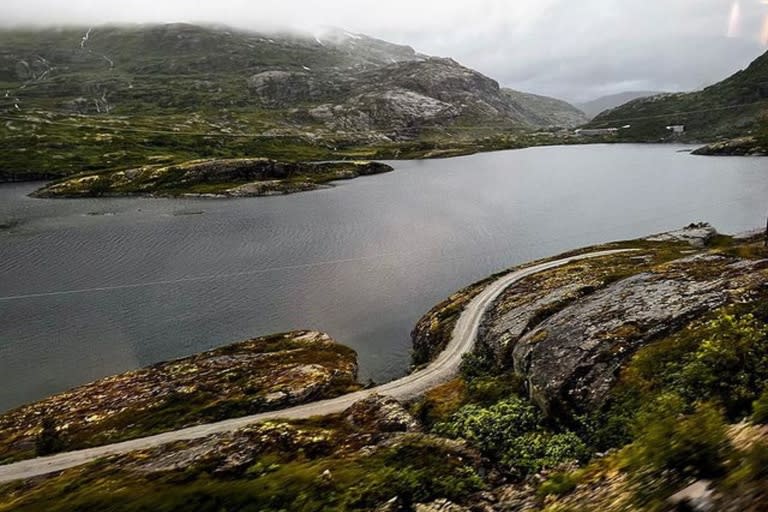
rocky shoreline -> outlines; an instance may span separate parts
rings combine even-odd
[[[691,154],[703,156],[768,156],[768,149],[755,137],[744,137],[711,143],[695,150]]]
[[[46,198],[118,197],[127,196],[237,198],[292,194],[327,187],[330,181],[345,180],[393,171],[392,167],[382,163],[362,161],[312,163],[281,162],[264,158],[247,159],[197,160],[175,165],[148,165],[137,168],[79,175],[50,183],[33,193],[33,197]]]

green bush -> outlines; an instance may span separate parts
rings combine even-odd
[[[753,421],[768,422],[768,397],[760,394],[768,382],[768,327],[760,318],[766,318],[764,302],[758,301],[754,304],[740,307],[741,314],[733,307],[719,310],[711,321],[698,322],[674,335],[640,349],[622,372],[619,382],[602,408],[577,419],[581,427],[579,431],[595,448],[602,451],[631,442],[637,431],[631,427],[636,422],[637,412],[661,396],[669,393],[679,396],[687,405],[701,401],[711,401],[721,404],[729,420],[738,420],[754,412]]]
[[[768,475],[768,445],[764,442],[758,442],[751,446],[745,453],[741,453],[739,457],[733,458],[737,463],[726,479],[726,483],[731,487],[735,487],[754,482],[764,482]]]
[[[766,389],[753,404],[753,411],[751,419],[754,423],[764,424],[768,423],[768,389]]]
[[[47,416],[42,419],[42,429],[35,442],[35,450],[37,456],[41,456],[50,455],[62,451],[65,447],[63,440],[61,438],[56,422],[52,417]]]
[[[630,451],[630,464],[638,468],[647,468],[657,472],[672,470],[684,475],[707,477],[715,476],[722,473],[725,459],[730,449],[726,435],[726,423],[721,411],[711,402],[702,403],[695,406],[692,412],[688,411],[685,400],[678,395],[668,393],[661,396],[639,413],[636,426],[635,440]]]
[[[544,427],[540,411],[528,402],[518,397],[513,397],[485,408],[474,404],[465,406],[451,417],[449,421],[436,425],[435,429],[438,433],[446,436],[463,438],[473,443],[488,457],[513,470],[524,473],[530,473],[568,461],[587,458],[588,452],[582,440],[571,432],[554,432]]]
[[[729,417],[734,419],[749,413],[763,386],[768,379],[768,327],[749,314],[738,317],[730,314],[723,314],[707,324],[702,340],[697,350],[687,357],[679,375],[679,387],[684,396],[692,400],[704,398],[719,400],[725,407]]]

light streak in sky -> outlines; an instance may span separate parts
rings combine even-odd
[[[731,38],[739,36],[741,21],[741,9],[740,4],[738,0],[735,0],[731,8],[728,25],[727,37]]]
[[[761,29],[760,39],[761,43],[765,46],[768,46],[768,14],[767,14],[764,19],[763,24],[762,31]]]

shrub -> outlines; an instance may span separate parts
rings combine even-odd
[[[55,420],[51,417],[47,416],[42,419],[42,429],[36,440],[35,446],[36,456],[43,456],[61,452],[64,448],[64,444],[61,438]]]
[[[752,422],[757,423],[764,424],[768,423],[768,389],[765,389],[759,397],[753,404]]]
[[[706,325],[703,340],[696,351],[687,357],[679,377],[679,386],[684,395],[693,401],[702,397],[718,399],[725,407],[729,417],[734,418],[749,413],[763,385],[768,379],[768,328],[751,315],[736,316],[728,314],[723,314]]]
[[[727,484],[732,487],[736,487],[753,482],[760,482],[765,480],[768,476],[768,445],[764,442],[757,442],[748,449],[745,453],[741,453],[739,457],[733,457],[739,463],[729,474],[726,480]]]
[[[110,192],[112,183],[110,179],[105,176],[99,175],[88,184],[88,190],[90,195],[97,196],[102,196],[107,193]]]
[[[488,407],[482,407],[474,404],[465,406],[448,421],[437,425],[434,430],[443,435],[467,439],[475,445],[488,457],[499,462],[510,469],[525,473],[530,473],[568,461],[586,458],[588,452],[583,442],[574,433],[566,431],[559,433],[548,430],[543,424],[540,412],[533,405],[518,397],[513,397]]]
[[[696,405],[692,413],[687,414],[685,402],[679,395],[665,393],[639,414],[636,426],[635,440],[631,448],[630,463],[635,466],[648,468],[654,471],[672,470],[680,473],[704,477],[715,476],[721,473],[729,447],[726,435],[726,425],[722,412],[711,402]]]

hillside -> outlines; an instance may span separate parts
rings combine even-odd
[[[512,102],[521,108],[526,119],[537,127],[561,127],[572,128],[586,123],[589,119],[582,110],[564,101],[550,97],[516,91],[511,89],[503,89],[503,94]]]
[[[697,92],[668,94],[635,100],[599,115],[590,123],[589,127],[613,127],[630,124],[631,128],[622,131],[622,138],[630,140],[668,140],[672,138],[666,127],[670,125],[685,125],[686,132],[681,140],[710,140],[748,135],[756,129],[759,118],[768,110],[768,52],[755,60],[745,69],[718,83]]]
[[[629,91],[616,94],[603,96],[587,102],[576,104],[576,107],[585,113],[589,119],[593,119],[604,111],[618,107],[636,99],[652,97],[663,93],[659,91]]]
[[[504,92],[497,82],[450,59],[427,57],[408,47],[334,29],[320,36],[287,33],[261,34],[220,27],[172,24],[164,25],[0,31],[0,106],[3,165],[0,171],[1,179],[56,176],[113,165],[118,161],[124,165],[144,164],[147,156],[171,156],[179,160],[213,157],[261,156],[280,159],[327,158],[341,155],[339,149],[402,146],[411,141],[439,145],[453,129],[467,140],[484,137],[498,128],[515,133],[554,125],[573,126],[584,121],[576,110],[560,101]]]

